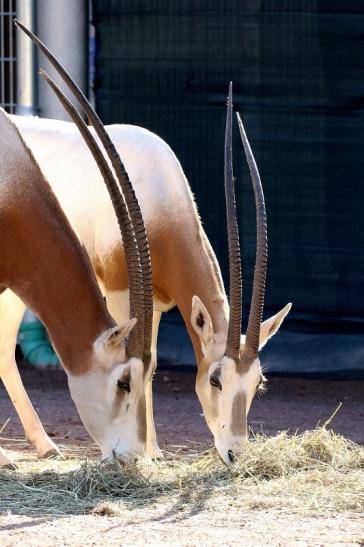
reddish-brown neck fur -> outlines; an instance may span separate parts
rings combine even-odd
[[[26,148],[16,129],[4,113],[0,110],[0,270],[0,286],[10,288],[35,312],[46,325],[55,347],[67,369],[75,375],[86,371],[93,343],[99,334],[115,324],[107,311],[88,260],[58,203],[30,153]]]
[[[205,305],[210,315],[215,333],[227,334],[227,301],[220,272],[217,261],[210,244],[196,216],[190,229],[190,233],[180,232],[172,225],[168,225],[168,221],[147,226],[148,236],[151,254],[154,297],[167,307],[176,304],[182,314],[192,342],[198,364],[202,366],[202,355],[200,342],[191,324],[192,297],[196,294]],[[127,278],[124,252],[120,244],[112,254],[102,258],[97,256],[94,261],[94,269],[108,291],[122,291],[127,289]]]
[[[194,295],[198,296],[206,307],[210,315],[215,333],[225,334],[227,330],[226,297],[220,272],[217,261],[207,237],[202,228],[196,222],[195,231],[186,238],[186,234],[181,234],[167,230],[158,237],[153,237],[151,242],[153,277],[158,288],[158,279],[163,279],[163,289],[169,297],[178,307],[183,317],[193,345],[198,365],[201,366],[203,359],[200,341],[191,324],[192,299]],[[157,273],[159,269],[156,263],[165,251],[165,256],[161,259],[160,278]],[[186,241],[190,241],[190,247],[186,249]],[[160,248],[154,249],[160,243]]]

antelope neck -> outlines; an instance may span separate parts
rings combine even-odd
[[[14,232],[17,236],[17,245],[21,250],[22,269],[7,283],[38,316],[46,326],[56,350],[59,355],[66,370],[74,374],[85,373],[90,363],[90,357],[93,343],[102,332],[115,325],[108,313],[88,262],[73,234],[48,214],[44,214],[39,207],[32,211],[28,211],[25,219],[21,214],[15,221]],[[27,227],[26,234],[21,228],[29,218],[33,219],[31,227]],[[33,242],[29,247],[24,241],[29,239]]]
[[[8,139],[0,139],[0,143],[4,148],[2,156],[8,155],[9,161],[4,161],[0,181],[0,228],[2,235],[0,242],[0,285],[11,289],[36,313],[46,326],[56,350],[67,370],[73,374],[80,374],[86,372],[91,363],[90,359],[93,343],[99,334],[115,325],[105,306],[88,259],[42,174],[14,128],[6,126],[4,130],[9,130]]]
[[[198,367],[203,363],[203,355],[201,349],[200,341],[191,324],[191,307],[192,299],[194,295],[198,296],[206,308],[210,316],[212,322],[214,335],[218,333],[226,336],[228,327],[229,306],[224,288],[220,270],[217,260],[210,244],[202,228],[199,235],[201,245],[205,252],[201,252],[201,247],[186,263],[185,269],[178,272],[180,274],[178,282],[176,285],[177,289],[173,298],[183,317],[193,345]]]

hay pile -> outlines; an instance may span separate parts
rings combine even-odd
[[[230,469],[224,466],[213,450],[200,454],[193,453],[180,457],[168,455],[165,461],[156,463],[141,461],[129,466],[116,462],[105,464],[73,459],[49,462],[31,460],[18,462],[19,470],[15,472],[4,470],[0,472],[0,512],[11,512],[15,514],[58,515],[93,513],[110,515],[138,508],[162,506],[167,510],[190,512],[201,510],[214,511],[272,508],[278,508],[301,514],[327,515],[338,512],[363,510],[364,496],[364,451],[361,447],[325,428],[321,428],[292,436],[282,433],[274,437],[258,436],[245,447],[242,457]]]

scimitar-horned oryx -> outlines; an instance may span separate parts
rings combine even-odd
[[[246,435],[246,418],[253,395],[261,378],[259,362],[255,358],[250,366],[233,366],[231,355],[224,356],[228,335],[229,307],[216,257],[201,224],[189,186],[177,158],[165,142],[147,130],[130,125],[113,125],[106,128],[131,178],[143,215],[148,234],[153,270],[153,291],[154,301],[151,372],[156,366],[156,343],[161,313],[177,305],[183,317],[195,351],[198,368],[196,388],[206,419],[215,439],[215,443],[223,460],[229,463]],[[75,227],[87,251],[111,313],[116,320],[122,320],[128,313],[128,286],[125,271],[124,249],[117,237],[117,226],[111,215],[107,194],[98,181],[99,176],[92,163],[88,151],[73,124],[52,120],[14,117],[15,121],[50,182],[66,214]],[[75,93],[91,124],[95,125],[92,112],[77,88],[44,45],[28,31],[22,27],[59,71],[62,77]],[[290,304],[260,324],[259,349],[276,333],[290,308]],[[159,453],[153,424],[151,374],[146,389],[148,453],[152,456]],[[240,352],[246,362],[245,337],[241,337]],[[249,324],[258,319],[255,312]],[[218,382],[215,370],[221,371]],[[252,309],[256,308],[254,297]],[[238,429],[240,434],[232,433]]]
[[[67,374],[70,391],[84,425],[101,449],[103,457],[146,455],[146,441],[145,381],[150,368],[150,344],[152,320],[152,294],[149,250],[142,218],[127,174],[123,173],[125,189],[129,187],[129,213],[112,173],[101,151],[86,127],[83,135],[96,159],[113,201],[114,211],[109,211],[117,218],[124,243],[127,273],[129,280],[131,317],[117,326],[109,313],[96,281],[89,259],[72,229],[54,194],[16,128],[4,111],[0,109],[0,224],[2,236],[0,240],[0,376],[15,406],[29,441],[35,444],[39,457],[46,457],[58,454],[58,449],[46,434],[26,394],[18,372],[14,356],[17,331],[26,305],[38,315],[46,326]],[[0,447],[0,467],[13,467],[12,461]],[[133,226],[138,227],[138,236]]]

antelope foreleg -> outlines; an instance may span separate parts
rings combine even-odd
[[[60,453],[54,442],[49,439],[28,397],[19,374],[15,358],[16,337],[22,317],[24,313],[25,307],[21,300],[13,293],[7,289],[0,297],[0,376],[17,412],[24,429],[28,441],[35,445],[39,457],[43,457],[52,456]]]
[[[153,375],[157,366],[157,341],[159,325],[161,317],[161,312],[154,310],[153,315],[152,348],[151,346],[152,360],[150,368],[151,372],[149,377],[146,382],[146,388],[145,393],[146,397],[147,431],[147,453],[148,457],[155,459],[163,457],[160,449],[158,446],[155,428],[153,410],[153,402],[152,385]]]

